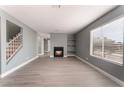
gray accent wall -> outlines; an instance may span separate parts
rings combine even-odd
[[[83,29],[76,34],[76,55],[86,60],[88,60],[88,62],[98,67],[112,75],[123,81],[124,81],[124,65],[122,66],[117,65],[101,59],[96,58],[92,56],[90,56],[90,31],[93,30],[93,29],[105,24],[120,16],[120,15],[124,15],[124,6],[119,6],[103,16],[91,24],[89,25],[84,29]]]
[[[1,41],[0,43],[1,47],[0,45],[1,50],[0,53],[1,57],[0,58],[1,58],[0,63],[1,61],[1,73],[5,73],[7,71],[11,70],[11,69],[16,67],[31,59],[32,58],[36,57],[37,55],[37,33],[32,29],[19,21],[5,12],[1,10],[0,11],[1,22],[0,27],[1,27],[0,30],[0,41]],[[7,65],[6,61],[6,20],[8,20],[22,28],[23,32],[23,46],[19,51],[12,59]]]
[[[75,48],[76,44],[75,35],[73,34],[68,34],[67,37],[67,50],[68,56],[76,55],[75,54],[75,50],[76,52]]]
[[[50,36],[50,45],[51,47],[50,52],[50,56],[53,57],[54,55],[54,47],[64,47],[64,57],[67,57],[67,34],[59,33],[51,33]]]

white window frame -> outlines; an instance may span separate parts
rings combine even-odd
[[[120,16],[116,18],[115,19],[107,23],[106,23],[99,27],[98,27],[90,31],[90,56],[106,61],[106,62],[109,62],[120,66],[123,66],[124,62],[122,61],[122,63],[118,63],[118,61],[114,61],[115,60],[108,59],[103,57],[103,56],[101,57],[100,56],[93,55],[93,32],[96,31],[96,29],[102,29],[103,27],[106,26],[107,24],[111,23],[121,18],[123,18],[124,19],[124,16]],[[104,47],[103,47],[104,45],[102,45],[102,56],[104,53],[103,52],[104,49],[103,49]],[[123,32],[123,36],[124,36],[124,32]],[[124,41],[124,37],[123,37],[123,41]],[[123,57],[124,57],[124,53],[123,53]],[[103,39],[103,42],[104,42],[104,39]],[[101,43],[104,44],[104,43]],[[122,60],[123,60],[123,59]]]

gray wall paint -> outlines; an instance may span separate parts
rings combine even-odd
[[[51,53],[50,51],[50,56],[54,56],[54,47],[64,47],[64,55],[66,58],[67,54],[67,34],[57,33],[53,33],[50,35],[50,39],[51,51],[50,49]]]
[[[36,56],[37,54],[37,33],[32,29],[27,26],[14,18],[13,17],[9,15],[5,12],[1,10],[0,9],[1,23],[1,33],[0,31],[1,35],[0,33],[1,37],[0,35],[1,39],[1,72],[3,73],[19,65],[32,58]],[[23,47],[21,49],[7,65],[6,63],[6,20],[8,20],[15,24],[19,26],[23,29]]]
[[[90,32],[91,30],[100,26],[106,23],[111,21],[121,15],[124,15],[124,6],[120,6],[122,7],[119,7],[113,10],[102,17],[91,24],[81,31],[76,34],[76,52],[77,56],[78,56],[86,60],[86,58],[88,58],[88,62],[89,62],[94,65],[98,67],[112,75],[123,81],[124,81],[124,66],[115,65],[115,64],[99,59],[94,57],[90,56]]]
[[[36,40],[37,34],[36,33],[27,29],[23,29],[23,46],[20,51],[15,55],[17,56],[14,56],[12,60],[6,65],[6,71],[10,70],[12,68],[17,66],[30,59],[36,56],[36,47],[37,49],[36,45],[37,39]]]
[[[75,35],[73,34],[68,34],[67,37],[67,51],[68,55],[74,55],[76,50],[75,49],[75,44],[76,46],[75,39]]]

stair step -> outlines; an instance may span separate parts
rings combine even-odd
[[[19,33],[11,40],[10,41],[7,45],[6,52],[6,57],[7,61],[11,59],[15,54],[15,52],[17,52],[19,48],[22,44],[22,33]]]

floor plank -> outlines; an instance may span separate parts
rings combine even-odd
[[[114,82],[100,73],[95,70],[86,64],[82,62],[74,57],[62,58],[50,58],[46,56],[47,57],[41,57],[25,66],[8,76],[2,79],[0,79],[0,86],[2,87],[6,86],[11,87],[119,87],[119,85]]]

